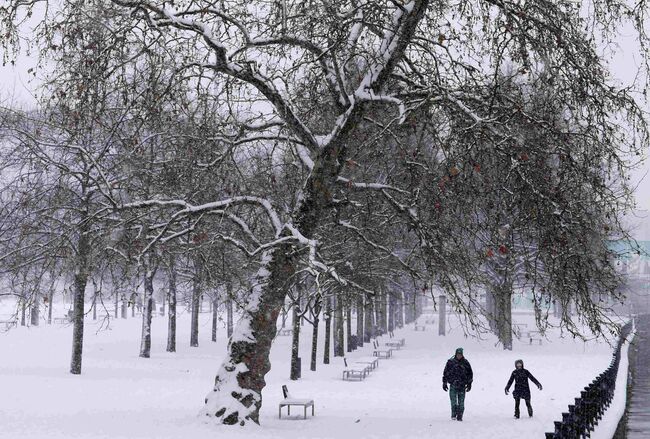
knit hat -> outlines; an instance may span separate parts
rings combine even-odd
[[[519,359],[515,361],[515,366],[516,368],[517,364],[521,364],[521,365],[523,369],[524,365],[523,360]]]
[[[455,354],[459,354],[463,355],[463,348],[460,347],[456,349]]]

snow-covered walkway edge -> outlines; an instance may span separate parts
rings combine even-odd
[[[629,364],[628,353],[630,344],[636,335],[636,331],[633,330],[622,345],[620,361],[617,376],[614,397],[610,406],[605,412],[602,418],[591,435],[591,439],[612,439],[617,429],[619,423],[625,412],[627,397],[627,384],[629,373]]]

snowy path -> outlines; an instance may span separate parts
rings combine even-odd
[[[206,424],[196,417],[204,396],[208,392],[225,349],[222,328],[217,344],[209,342],[209,315],[202,314],[200,348],[189,348],[189,317],[182,316],[179,323],[178,354],[164,353],[166,319],[154,318],[152,359],[138,359],[140,320],[114,321],[112,330],[94,333],[91,322],[87,332],[83,375],[76,377],[67,374],[70,346],[71,327],[18,328],[0,336],[0,438],[52,439],[75,438],[194,438],[333,438],[541,438],[580,389],[609,363],[611,351],[607,344],[592,342],[585,344],[551,334],[541,347],[516,342],[514,352],[503,352],[490,338],[482,342],[464,337],[460,328],[454,328],[447,337],[438,337],[430,325],[425,332],[414,332],[410,326],[395,333],[406,338],[406,348],[396,352],[393,359],[381,361],[380,367],[364,382],[341,381],[342,358],[333,358],[330,366],[322,365],[320,352],[317,372],[308,371],[311,327],[305,325],[301,346],[303,378],[295,383],[288,380],[290,337],[278,337],[271,353],[272,369],[267,378],[260,427],[244,430]],[[475,371],[474,385],[466,400],[465,422],[450,421],[448,395],[441,388],[441,374],[446,360],[458,346],[462,346]],[[513,420],[513,399],[502,393],[516,358],[523,358],[527,366],[544,386],[544,392],[533,391],[534,419]],[[282,383],[287,385],[294,396],[315,398],[316,417],[306,420],[276,418]],[[370,345],[351,353],[348,358],[369,355]],[[525,323],[530,316],[515,316],[518,323]]]

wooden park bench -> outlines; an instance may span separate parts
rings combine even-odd
[[[383,350],[379,349],[379,344],[375,341],[373,341],[374,350],[373,351],[373,355],[374,357],[383,358],[387,359],[392,357],[392,349],[387,349]]]
[[[370,368],[370,371],[376,369],[379,365],[379,358],[377,357],[362,357],[355,360],[355,364],[361,364],[365,365]]]
[[[433,318],[428,318],[425,320],[425,324],[431,324],[431,325],[435,324],[435,319]]]
[[[17,321],[15,320],[2,320],[4,321],[0,321],[0,325],[4,326],[4,330],[7,331],[11,328],[13,327],[17,327]]]
[[[349,366],[345,357],[342,359],[344,360],[345,368],[343,371],[342,380],[349,380],[356,377],[359,381],[365,379],[370,372],[370,365],[358,366]]]
[[[425,331],[426,329],[427,328],[423,325],[421,325],[415,324],[414,329],[416,331]]]
[[[395,350],[400,350],[403,345],[398,341],[394,341],[390,340],[392,341],[385,342],[385,346],[387,346]]]
[[[283,328],[278,331],[278,335],[283,336],[287,336],[292,335],[293,331],[292,329],[288,328]]]
[[[287,415],[290,416],[290,406],[302,406],[304,409],[304,419],[308,418],[307,417],[307,408],[311,406],[312,412],[312,416],[314,416],[314,399],[308,399],[294,398],[289,394],[287,386],[283,384],[282,389],[284,398],[279,404],[279,417],[281,419],[282,407],[287,407]]]
[[[56,324],[66,324],[71,322],[69,321],[71,321],[69,317],[56,317],[53,319],[53,323]]]

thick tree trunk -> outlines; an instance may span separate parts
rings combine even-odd
[[[317,299],[314,305],[313,312],[313,321],[312,344],[311,352],[310,371],[316,371],[317,356],[318,344],[318,333],[319,317],[321,309],[321,303],[319,299]]]
[[[505,350],[512,350],[512,308],[511,304],[512,296],[512,287],[508,284],[500,286],[495,292],[495,319],[496,333]]]
[[[264,377],[270,369],[269,354],[272,342],[276,334],[276,322],[285,300],[287,288],[286,281],[294,272],[296,261],[292,260],[289,255],[293,254],[292,247],[287,245],[268,250],[263,253],[260,266],[253,282],[253,287],[248,304],[244,310],[237,327],[228,345],[228,354],[215,379],[214,389],[206,398],[206,403],[202,415],[218,418],[221,423],[243,425],[250,421],[259,423],[259,410],[262,404],[261,393],[265,383]]]
[[[345,354],[345,349],[344,345],[345,341],[343,311],[343,302],[341,299],[340,295],[337,295],[335,302],[335,322],[334,329],[335,327],[334,336],[334,357],[343,357]]]
[[[293,326],[292,337],[291,362],[290,363],[290,380],[298,380],[301,375],[301,366],[299,363],[299,349],[300,331],[301,327],[300,322],[301,319],[300,314],[300,309],[299,305],[300,301],[299,298],[293,306],[292,321]]]
[[[402,292],[401,290],[400,295],[398,302],[398,327],[402,328],[405,324],[404,307],[405,300],[405,296],[403,290]]]
[[[356,314],[357,322],[356,320],[357,340],[357,347],[363,347],[364,343],[364,299],[363,295],[359,295],[357,301]]]
[[[82,367],[83,340],[84,330],[84,315],[85,291],[87,280],[86,271],[84,270],[75,274],[74,279],[73,317],[73,342],[70,372],[72,374],[80,374]]]
[[[211,341],[216,342],[217,340],[217,333],[218,311],[218,303],[217,292],[215,291],[211,302],[212,314],[212,334]]]
[[[153,261],[151,261],[152,256],[145,257],[144,271],[144,290],[142,319],[142,329],[140,355],[139,356],[143,358],[150,358],[151,342],[151,326],[153,307],[153,279],[155,275],[155,267]]]
[[[70,371],[71,374],[81,374],[82,366],[83,343],[84,329],[85,293],[88,277],[88,263],[90,252],[90,240],[87,233],[88,222],[86,222],[87,216],[82,215],[79,231],[79,239],[77,245],[77,251],[75,263],[75,271],[73,283],[74,287],[73,298],[73,332],[72,349]]]
[[[126,319],[127,318],[128,310],[128,306],[126,298],[122,294],[120,307],[121,309],[121,317],[122,319]]]
[[[166,352],[176,352],[176,316],[177,304],[176,281],[175,259],[171,254],[169,258],[168,275],[169,286],[168,295],[168,331]]]
[[[331,299],[329,296],[326,300],[325,319],[325,330],[324,351],[323,364],[330,364],[330,350],[331,330],[332,312]]]
[[[91,304],[92,310],[92,318],[93,320],[97,320],[97,299],[96,292],[93,296],[92,305]]]

